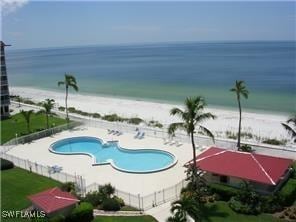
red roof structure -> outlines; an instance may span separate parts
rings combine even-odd
[[[76,197],[71,194],[70,193],[61,191],[59,188],[56,187],[33,195],[28,196],[28,199],[30,199],[32,203],[42,210],[46,212],[48,214],[62,209],[77,203],[79,201]]]
[[[275,157],[259,154],[244,152],[229,150],[215,147],[211,147],[199,155],[197,157],[197,165],[201,170],[221,175],[229,176],[260,183],[271,185],[276,185],[284,175],[289,166],[293,163],[293,160],[283,158]]]

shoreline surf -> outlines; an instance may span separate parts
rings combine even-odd
[[[70,92],[68,100],[68,106],[87,112],[97,112],[102,115],[115,113],[124,117],[138,117],[147,121],[156,120],[165,125],[178,120],[177,118],[169,115],[170,109],[176,106],[182,108],[183,104],[171,104],[140,100],[135,100],[111,97],[107,97],[81,94],[82,93],[74,93]],[[244,132],[248,132],[263,138],[270,138],[287,139],[289,138],[286,131],[282,127],[281,123],[286,121],[289,115],[272,114],[268,113],[250,112],[244,109],[243,108],[242,128]],[[215,120],[206,121],[203,125],[209,128],[218,135],[227,131],[236,133],[238,121],[238,111],[234,109],[233,110],[209,107],[205,111],[213,112],[218,118]],[[65,97],[64,93],[50,90],[43,90],[30,87],[11,87],[10,91],[11,95],[19,95],[25,98],[28,98],[36,102],[39,102],[47,98],[55,99],[57,106],[64,106],[64,101]]]

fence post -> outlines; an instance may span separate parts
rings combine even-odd
[[[139,210],[141,210],[141,205],[140,198],[140,194],[138,194],[138,198]]]
[[[165,202],[165,196],[164,189],[162,190],[163,194],[163,202]]]
[[[142,209],[144,212],[144,210],[143,197],[141,197],[142,201]]]
[[[129,197],[129,207],[131,204],[131,195],[132,194],[128,193]]]
[[[154,192],[154,201],[155,207],[157,205],[156,196],[156,192]]]

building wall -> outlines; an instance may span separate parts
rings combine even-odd
[[[9,92],[8,82],[7,75],[7,71],[5,59],[5,45],[1,40],[0,45],[1,49],[1,57],[0,55],[1,61],[1,80],[0,84],[1,98],[1,119],[3,119],[9,117],[9,107],[10,103]]]
[[[220,181],[222,175],[213,174],[208,172],[207,171],[204,175],[205,180],[209,183],[219,183],[227,185],[234,187],[238,187],[238,189],[243,182],[243,180],[238,178],[232,177],[227,177],[227,182],[221,182],[221,179]],[[274,191],[277,187],[277,186],[268,185],[249,181],[251,186],[256,191],[264,194],[265,193],[270,193]]]

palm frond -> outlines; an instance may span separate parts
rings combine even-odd
[[[295,128],[296,126],[296,114],[293,114],[295,115],[291,117],[285,122],[289,124],[290,123],[292,123],[292,126],[293,124]]]
[[[59,81],[58,84],[58,86],[63,85],[66,83],[63,81]]]
[[[168,134],[170,135],[174,135],[175,131],[178,129],[186,130],[185,124],[181,122],[177,122],[179,123],[173,123],[169,125],[168,130]]]
[[[177,115],[182,116],[184,112],[184,111],[178,108],[172,108],[170,111],[170,115]]]
[[[72,83],[68,85],[70,86],[76,91],[80,90],[79,89],[77,85],[75,84],[77,83],[73,84],[75,83]]]
[[[292,127],[285,123],[281,123],[284,128],[288,131],[288,133],[291,137],[296,139],[296,132]]]
[[[215,119],[216,117],[216,116],[209,112],[205,113],[202,113],[196,116],[195,121],[196,123],[200,123],[204,121],[204,120],[211,119]]]
[[[212,138],[212,139],[214,143],[215,139],[214,136],[210,130],[205,127],[200,125],[199,128],[200,131],[209,137]]]

